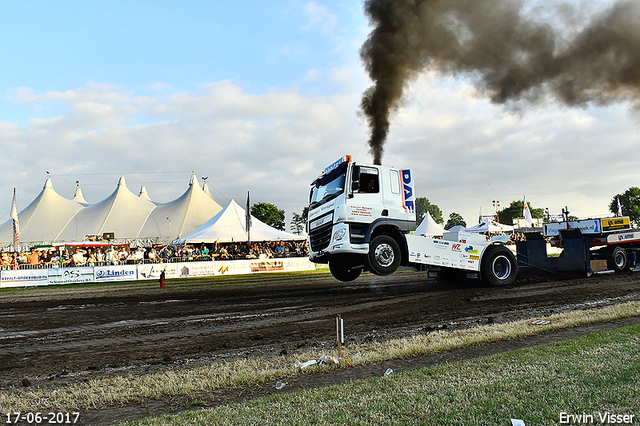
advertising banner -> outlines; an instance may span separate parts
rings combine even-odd
[[[165,270],[165,279],[175,278],[179,278],[178,271],[178,263],[154,263],[152,264],[143,264],[137,265],[138,276],[138,280],[159,280],[161,272]]]
[[[63,268],[49,269],[48,278],[48,284],[61,284],[78,283],[93,282],[94,276],[94,272],[93,267],[80,267],[78,268]]]
[[[211,276],[215,275],[216,269],[216,262],[212,261],[205,261],[201,262],[187,262],[178,264],[178,278],[193,277]]]
[[[251,273],[262,272],[280,272],[284,271],[284,265],[282,260],[269,259],[271,260],[257,260],[251,261]]]
[[[246,260],[238,260],[234,261],[216,261],[215,264],[216,266],[215,275],[228,275],[245,274],[249,274],[252,272],[251,267],[251,262]]]
[[[602,232],[599,219],[586,219],[588,220],[569,221],[569,229],[580,229],[583,234],[597,234]],[[544,232],[544,236],[555,236],[559,235],[559,229],[567,229],[567,226],[565,222],[561,222],[559,223],[546,223],[543,228]]]
[[[603,232],[607,232],[623,230],[627,230],[631,229],[630,222],[630,217],[617,217],[615,218],[609,218],[601,219],[602,227]]]
[[[14,270],[0,271],[0,287],[15,287],[66,284],[94,282],[108,282],[146,280],[159,280],[161,272],[165,271],[165,279],[260,273],[315,270],[317,266],[304,257],[295,258],[280,258],[245,260],[215,261],[168,263],[140,264],[136,265],[115,265],[88,267]]]
[[[48,285],[48,269],[26,269],[24,270],[4,270],[0,272],[0,287],[14,287],[33,286]]]
[[[137,270],[136,265],[113,265],[109,266],[98,266],[94,267],[94,281],[97,282],[124,281],[132,281],[137,279]]]
[[[316,265],[310,261],[308,257],[298,257],[296,258],[283,258],[282,260],[284,267],[284,271],[303,271],[314,270],[316,269]]]

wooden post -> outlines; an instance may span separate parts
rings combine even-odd
[[[338,346],[338,358],[341,359],[342,357],[342,345],[344,342],[344,330],[343,321],[340,314],[339,313],[336,319],[336,327]]]

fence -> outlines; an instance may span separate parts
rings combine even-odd
[[[17,269],[6,269],[0,271],[0,288],[9,287],[18,287],[95,282],[109,282],[159,279],[163,271],[166,279],[261,273],[315,270],[315,264],[305,257],[284,257],[235,260],[212,260],[202,261],[196,260],[188,261],[178,258],[174,261],[164,262],[141,261],[137,263],[112,265],[104,262],[95,263],[91,266],[63,267],[52,265],[22,265]]]

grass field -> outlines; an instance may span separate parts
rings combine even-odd
[[[548,424],[555,410],[574,412],[599,409],[626,414],[639,404],[639,328],[635,327],[620,333],[603,333],[572,342],[471,361],[448,364],[426,370],[391,375],[385,378],[349,383],[342,386],[281,396],[228,407],[183,414],[175,417],[129,424],[348,424],[506,424],[494,422],[506,415],[536,418],[538,424]],[[346,347],[341,365],[315,366],[301,373],[295,362],[317,358],[321,352],[300,353],[266,359],[258,358],[216,363],[196,368],[137,376],[126,376],[91,380],[54,389],[22,389],[0,393],[0,409],[23,411],[81,411],[124,404],[142,404],[151,400],[271,385],[284,377],[296,377],[302,374],[322,374],[336,368],[347,368],[347,362],[362,365],[435,353],[486,343],[535,335],[558,329],[640,315],[640,302],[630,302],[603,308],[574,311],[540,318],[452,331],[439,331],[390,341],[351,345]]]
[[[511,425],[511,418],[522,419],[528,425],[558,425],[563,419],[565,424],[589,424],[588,420],[593,419],[592,424],[614,424],[609,421],[598,423],[601,417],[612,415],[619,425],[625,418],[635,424],[640,424],[640,325],[598,332],[582,337],[481,358],[442,364],[433,367],[397,373],[384,377],[353,381],[337,386],[281,394],[246,402],[122,424],[129,426],[156,425],[445,425]],[[580,414],[586,421],[575,421]]]

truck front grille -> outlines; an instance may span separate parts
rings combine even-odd
[[[322,250],[328,247],[331,239],[332,223],[329,223],[325,225],[313,230],[309,235],[310,243],[311,250],[315,252]]]

